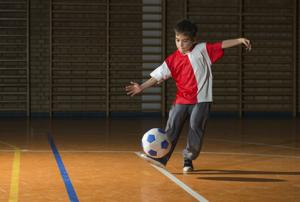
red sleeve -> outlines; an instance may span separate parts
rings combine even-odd
[[[218,42],[214,43],[206,43],[206,48],[210,59],[212,63],[214,63],[224,55],[224,52],[222,48],[222,42]]]

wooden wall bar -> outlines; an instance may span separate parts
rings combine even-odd
[[[94,113],[102,113],[109,117],[112,113],[129,112],[143,113],[148,112],[155,112],[165,116],[174,100],[176,89],[174,82],[169,80],[162,84],[146,91],[141,95],[131,97],[126,95],[124,88],[130,81],[142,82],[149,78],[149,73],[162,63],[164,58],[176,50],[173,27],[179,19],[188,18],[195,22],[199,29],[199,40],[212,42],[244,36],[252,40],[253,49],[250,53],[239,47],[232,48],[225,51],[225,56],[213,66],[214,84],[214,103],[211,111],[237,113],[240,117],[249,112],[288,112],[295,117],[299,112],[299,14],[299,4],[297,0],[274,0],[270,1],[250,0],[213,0],[209,1],[201,0],[52,0],[46,4],[35,0],[0,1],[0,73],[0,113],[22,113],[29,116],[36,111],[42,112],[47,109],[50,116],[54,113],[71,113],[75,112]],[[49,16],[49,22],[34,20],[34,29],[32,29],[30,14],[31,9],[36,12],[39,3]],[[36,26],[43,26],[49,28],[49,39],[34,32],[39,30]],[[39,71],[44,75],[43,67],[39,68],[39,64],[45,65],[47,75],[35,79]],[[33,43],[39,50],[33,51],[29,48]],[[36,86],[41,78],[45,78],[40,87]],[[49,61],[41,60],[48,55]],[[39,89],[48,91],[39,94]],[[31,72],[33,62],[35,70]],[[41,55],[39,62],[35,61]],[[36,42],[31,43],[31,38]],[[34,33],[36,37],[30,37]]]
[[[27,0],[20,0],[18,1],[0,1],[0,112],[4,113],[11,112],[16,112],[29,114],[29,96],[30,92],[29,79],[29,59],[28,55],[29,51],[29,45],[28,40],[29,36],[28,27],[29,29],[28,5],[29,5]]]

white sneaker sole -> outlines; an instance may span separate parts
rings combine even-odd
[[[146,154],[139,152],[137,152],[138,156],[142,158],[144,160],[152,164],[161,168],[165,168],[164,169],[166,168],[164,164],[160,163],[160,162],[148,157]]]
[[[193,172],[193,168],[191,167],[184,167],[183,170],[184,173],[188,173]]]

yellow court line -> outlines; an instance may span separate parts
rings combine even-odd
[[[14,149],[14,156],[12,169],[11,182],[10,187],[9,202],[16,202],[18,201],[19,183],[20,164],[20,160],[21,150],[17,147],[13,145],[9,144],[5,142],[0,141],[0,143],[8,146]]]

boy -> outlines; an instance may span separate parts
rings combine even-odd
[[[215,43],[197,43],[197,26],[190,21],[185,19],[177,23],[174,28],[175,34],[175,41],[177,50],[167,57],[161,66],[157,67],[151,74],[151,78],[141,84],[131,82],[129,86],[126,86],[127,95],[133,96],[152,86],[158,84],[171,77],[175,80],[177,89],[176,98],[170,110],[168,119],[165,130],[172,143],[171,151],[165,157],[158,159],[151,158],[144,154],[141,154],[141,157],[154,164],[163,167],[166,165],[175,147],[185,121],[189,118],[190,122],[187,137],[187,145],[183,152],[183,172],[189,172],[193,171],[193,166],[192,161],[198,157],[202,146],[206,123],[209,113],[210,107],[212,100],[212,78],[211,65],[223,56],[223,49],[243,44],[249,52],[251,48],[250,40],[243,38],[233,39]]]

